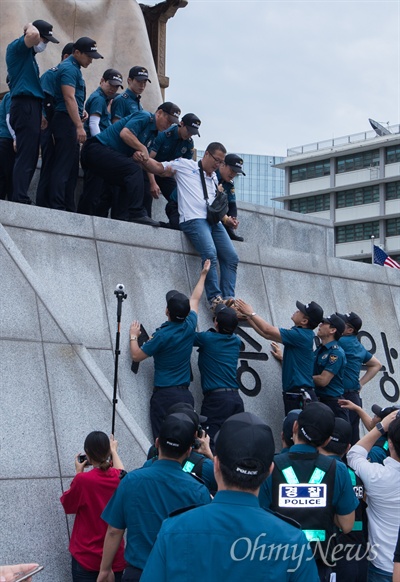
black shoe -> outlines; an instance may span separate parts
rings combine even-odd
[[[226,227],[225,227],[228,234],[231,240],[242,242],[244,241],[244,238],[242,237],[237,235],[232,228]]]
[[[130,222],[139,223],[139,224],[148,225],[155,227],[159,227],[160,223],[159,222],[154,220],[148,216],[144,216],[142,217],[138,217],[130,220]]]

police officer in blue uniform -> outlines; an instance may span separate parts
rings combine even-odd
[[[39,68],[36,61],[36,54],[44,51],[48,43],[60,43],[53,35],[53,26],[44,20],[37,20],[24,26],[24,35],[8,45],[6,53],[6,62],[9,76],[11,97],[10,122],[16,134],[17,149],[13,173],[13,201],[28,204],[32,204],[27,192],[38,162],[42,114],[42,105],[44,94],[39,79]]]
[[[262,582],[268,581],[305,582],[318,582],[317,570],[305,536],[299,528],[268,511],[261,510],[257,496],[260,486],[269,473],[273,459],[275,447],[270,427],[254,414],[243,412],[229,418],[223,425],[216,438],[215,474],[219,489],[211,504],[191,510],[166,520],[161,529],[142,576],[141,582],[186,582],[190,580],[194,582],[218,582],[222,580]]]
[[[55,109],[56,76],[58,71],[58,65],[49,69],[41,75],[40,82],[44,93],[43,112],[47,122],[47,126],[41,131],[40,145],[41,155],[41,163],[40,176],[36,193],[36,206],[49,207],[49,186],[52,166],[54,159],[54,145],[51,124]],[[66,200],[67,208],[74,210],[74,193],[76,184],[76,180],[72,180],[68,182]],[[61,53],[61,62],[70,56],[73,50],[73,43],[71,42],[66,44]]]
[[[139,66],[135,66],[130,69],[127,81],[128,87],[123,93],[115,97],[111,106],[111,118],[113,123],[132,114],[143,110],[143,107],[140,102],[141,96],[145,89],[148,82],[151,82],[148,76],[148,71],[145,67]]]
[[[338,399],[343,397],[344,388],[343,384],[344,372],[346,364],[346,357],[344,351],[339,345],[338,341],[342,335],[345,328],[344,321],[335,314],[323,319],[318,328],[317,335],[321,339],[321,344],[317,349],[315,353],[313,381],[314,379],[315,391],[320,401],[329,406],[337,417],[349,420],[348,411],[339,405]]]
[[[343,398],[352,401],[358,406],[362,406],[360,393],[363,386],[368,382],[374,378],[381,368],[381,364],[378,359],[368,352],[358,339],[357,335],[362,327],[362,320],[355,312],[350,312],[345,314],[335,313],[345,321],[345,329],[342,336],[338,342],[340,347],[344,350],[346,357],[346,364],[343,381],[344,391]],[[360,439],[359,426],[359,418],[358,414],[349,409],[349,418],[352,428],[351,445],[355,444]],[[361,369],[363,365],[367,368],[361,379],[360,377]]]
[[[282,362],[282,378],[283,398],[286,416],[293,409],[303,408],[303,399],[317,400],[314,390],[313,372],[314,362],[314,330],[323,318],[323,308],[314,301],[306,304],[296,301],[297,311],[290,317],[295,325],[291,329],[279,328],[268,323],[253,311],[253,308],[242,300],[235,300],[235,306],[242,315],[246,317],[255,331],[267,339],[282,343],[285,347]]]
[[[213,448],[215,435],[226,419],[233,415],[244,411],[244,404],[239,392],[239,385],[237,381],[237,369],[241,343],[240,338],[234,333],[238,325],[238,319],[235,310],[222,304],[216,307],[214,315],[214,327],[207,331],[196,333],[193,345],[198,348],[198,364],[200,372],[203,397],[201,412],[208,420],[208,433],[211,438],[211,447]]]
[[[243,170],[243,159],[236,154],[227,154],[224,161],[216,171],[219,183],[222,187],[228,198],[228,210],[227,214],[235,219],[234,225],[233,227],[224,225],[230,238],[237,241],[243,242],[244,238],[237,235],[235,231],[239,223],[237,219],[237,209],[234,182],[234,178],[239,174],[246,175]]]
[[[140,323],[135,320],[130,326],[130,344],[131,356],[134,362],[140,362],[149,357],[154,357],[154,388],[150,403],[150,417],[154,439],[158,436],[161,423],[170,407],[179,402],[186,402],[194,406],[193,396],[189,390],[191,379],[190,360],[196,328],[199,302],[204,289],[205,280],[210,268],[210,261],[206,260],[204,264],[197,284],[190,298],[175,290],[169,291],[166,296],[167,305],[166,312],[168,320],[162,324],[148,341],[139,348],[138,341],[140,330]]]
[[[8,91],[3,97],[0,103],[0,157],[1,161],[0,166],[0,199],[5,200],[5,199],[12,200],[12,179],[15,156],[14,144],[15,137],[15,133],[9,123],[11,96]],[[7,84],[9,80],[7,76]]]
[[[174,413],[167,416],[161,426],[156,443],[160,458],[149,467],[138,469],[127,474],[121,482],[105,509],[101,517],[109,524],[104,543],[103,556],[97,582],[109,582],[112,571],[112,562],[117,549],[116,540],[120,543],[126,529],[125,559],[129,563],[124,573],[123,580],[127,582],[137,582],[140,577],[163,521],[172,512],[185,507],[209,504],[210,496],[206,487],[182,469],[182,463],[189,454],[195,437],[195,428],[191,419],[185,413]],[[152,581],[158,580],[157,575]]]
[[[334,430],[335,416],[327,406],[318,402],[310,402],[302,411],[293,426],[293,440],[295,444],[287,452],[274,456],[275,467],[272,474],[261,486],[259,497],[260,505],[266,509],[271,509],[295,520],[299,523],[316,552],[318,570],[321,582],[329,582],[331,570],[324,559],[330,560],[337,526],[345,533],[350,532],[354,524],[355,510],[358,504],[346,466],[318,453],[318,447],[327,445]]]

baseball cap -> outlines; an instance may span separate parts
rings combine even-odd
[[[145,80],[151,83],[150,79],[148,77],[148,71],[145,67],[139,66],[135,66],[130,69],[128,77],[129,76],[130,79],[135,79],[141,81]]]
[[[207,417],[199,414],[196,412],[191,404],[187,402],[180,402],[175,404],[168,408],[167,415],[174,413],[179,412],[186,414],[193,422],[195,425],[197,431],[199,424],[206,423]]]
[[[341,418],[336,417],[333,431],[331,437],[331,441],[338,443],[345,444],[347,445],[351,443],[352,431],[351,424],[347,421]]]
[[[37,20],[32,23],[33,27],[34,25],[38,30],[39,32],[41,37],[53,43],[59,43],[60,41],[56,39],[53,35],[53,26],[49,23],[43,20]]]
[[[161,446],[167,450],[174,451],[180,453],[187,451],[194,441],[196,428],[192,420],[188,417],[186,413],[180,412],[176,412],[167,416],[161,425],[159,433],[159,439]]]
[[[372,412],[382,420],[383,419],[391,413],[397,410],[400,410],[400,407],[392,405],[392,406],[385,407],[383,408],[377,404],[374,404],[371,408]]]
[[[362,320],[355,312],[351,312],[343,314],[336,312],[336,315],[341,318],[344,322],[354,328],[357,332],[361,329],[362,325]]]
[[[246,175],[243,170],[243,159],[239,156],[235,154],[227,154],[225,157],[224,163],[229,166],[238,174]]]
[[[198,131],[200,127],[201,123],[201,121],[195,114],[191,113],[187,113],[182,117],[181,121],[183,125],[185,125],[190,132],[191,134],[196,135],[196,134],[200,136],[199,131]]]
[[[317,325],[322,321],[323,317],[323,311],[322,307],[318,304],[316,302],[312,301],[306,304],[301,303],[300,301],[296,301],[296,305],[299,310],[309,318],[311,324]]]
[[[228,307],[224,304],[220,304],[215,308],[214,315],[215,313],[215,318],[219,325],[219,331],[223,333],[224,332],[229,334],[233,333],[238,325],[238,319],[236,311],[232,308]]]
[[[103,77],[104,81],[108,81],[110,85],[117,86],[121,87],[123,90],[122,82],[123,84],[123,79],[121,73],[118,71],[114,69],[108,69],[104,72]]]
[[[335,426],[335,416],[332,410],[325,404],[318,402],[312,402],[307,404],[298,417],[299,435],[307,442],[315,446],[319,446],[325,442],[332,434]]]
[[[175,122],[179,121],[179,117],[181,113],[181,111],[179,107],[175,104],[171,102],[164,102],[159,106],[157,110],[161,110],[168,114],[171,118],[171,121]]]
[[[220,462],[232,470],[244,475],[253,476],[266,472],[269,468],[272,462],[275,450],[273,435],[271,429],[264,421],[254,414],[247,412],[242,412],[229,417],[224,423],[215,437],[215,454],[219,458]]]
[[[190,302],[187,296],[175,290],[170,290],[166,295],[167,307],[170,315],[173,320],[182,321],[186,318],[190,311]]]
[[[298,417],[302,410],[300,409],[295,409],[290,411],[289,412],[283,422],[282,431],[284,435],[285,440],[289,443],[292,439],[293,431],[293,426],[295,421],[298,420]]]
[[[336,328],[338,336],[340,337],[342,335],[345,329],[345,323],[343,319],[339,316],[335,314],[323,318],[322,321],[324,323],[328,323],[331,327]]]
[[[74,49],[87,54],[92,58],[97,59],[103,59],[103,56],[97,52],[97,46],[96,41],[88,37],[80,37],[74,44]]]

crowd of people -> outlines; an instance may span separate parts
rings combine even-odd
[[[174,289],[166,294],[166,320],[148,339],[138,320],[131,322],[129,340],[133,363],[154,357],[154,379],[149,411],[154,442],[144,467],[126,472],[117,452],[117,441],[101,432],[91,432],[84,442],[85,457],[75,457],[75,477],[60,499],[66,513],[76,515],[70,543],[73,582],[218,580],[222,578],[306,582],[389,582],[398,578],[399,547],[395,548],[400,526],[400,420],[398,408],[374,406],[371,418],[362,407],[360,390],[380,372],[381,364],[357,339],[363,322],[356,312],[325,314],[320,304],[297,302],[290,329],[274,326],[258,314],[248,302],[234,298],[238,257],[231,240],[239,240],[233,178],[243,173],[243,160],[219,142],[210,143],[200,163],[193,161],[193,136],[199,133],[201,121],[193,112],[182,116],[178,105],[164,101],[154,113],[143,110],[140,99],[150,81],[146,67],[134,66],[129,71],[126,91],[116,94],[124,83],[122,74],[114,68],[106,69],[95,92],[86,100],[82,70],[101,57],[94,40],[85,36],[63,48],[60,63],[40,77],[35,56],[56,40],[50,23],[40,20],[25,25],[23,35],[7,46],[7,61],[10,91],[1,103],[1,197],[30,205],[28,191],[41,147],[42,165],[36,200],[38,205],[75,212],[75,192],[80,154],[85,186],[77,208],[79,212],[160,227],[151,216],[151,200],[165,195],[170,227],[183,230],[203,259],[200,277],[190,297]],[[242,342],[235,332],[240,324],[250,325],[257,334],[272,342],[272,353],[282,366],[282,392],[285,415],[282,428],[282,450],[278,455],[271,430],[262,418],[245,411],[236,375]],[[195,411],[190,385],[192,378],[190,363],[193,348],[197,349],[203,399],[200,414]],[[207,208],[222,189],[229,197],[226,212],[216,224],[207,221]],[[213,313],[213,328],[196,332],[199,302],[204,291]],[[8,582],[24,566],[2,566],[0,580]],[[360,438],[360,418],[368,432]]]

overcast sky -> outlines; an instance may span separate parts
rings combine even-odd
[[[203,150],[210,141],[222,141],[229,151],[275,155],[286,155],[286,148],[369,130],[369,117],[381,122],[400,123],[400,0],[349,1],[335,0],[277,0],[189,0],[187,7],[180,9],[167,25],[167,74],[171,81],[165,98],[177,103],[184,112],[194,112],[202,119],[201,138],[196,138],[196,146]],[[144,1],[151,5],[156,2]]]

